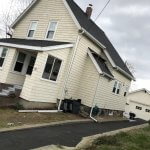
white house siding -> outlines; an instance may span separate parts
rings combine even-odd
[[[10,84],[12,83],[7,80],[9,77],[9,72],[11,71],[12,67],[12,65],[14,61],[16,50],[15,48],[9,48],[4,62],[2,69],[0,71],[0,83],[5,83]],[[21,78],[19,78],[15,80],[15,79],[14,77],[14,82],[19,80]]]
[[[77,51],[75,57],[74,62],[71,69],[71,73],[68,80],[67,89],[68,91],[66,96],[67,98],[71,98],[71,97],[75,99],[78,99],[82,97],[79,93],[80,93],[80,86],[83,75],[84,77],[83,70],[86,69],[87,65],[87,61],[88,53],[87,55],[88,47],[89,47],[95,51],[99,54],[101,53],[101,49],[98,47],[92,42],[85,37],[83,36],[81,36],[79,41],[80,41],[77,47]]]
[[[57,98],[60,98],[61,92],[63,85],[65,76],[67,72],[69,57],[68,57],[70,54],[72,50],[73,49],[67,48],[66,49],[62,49],[46,52],[40,52],[38,53],[34,68],[32,75],[32,76],[26,78],[22,91],[21,96],[21,98],[31,101],[41,102],[45,102],[56,103]],[[48,55],[51,55],[58,58],[62,60],[62,65],[59,74],[57,82],[52,82],[48,80],[42,79],[42,75],[44,70]]]
[[[132,112],[136,114],[136,117],[146,120],[150,120],[150,112],[147,112],[144,110],[149,109],[150,111],[150,94],[146,93],[144,92],[146,91],[138,91],[140,92],[130,93],[127,98],[127,103],[130,105],[126,105],[126,111],[127,113]],[[142,110],[136,109],[136,106],[141,107],[142,107]]]
[[[63,0],[40,0],[37,3],[26,15],[17,25],[15,28],[15,31],[13,35],[14,38],[27,38],[27,34],[29,26],[32,20],[34,20],[38,21],[37,30],[36,30],[34,38],[37,39],[41,39],[41,40],[45,39],[47,30],[49,25],[49,22],[54,20],[58,21],[58,24],[54,40],[59,41],[66,41],[75,42],[78,32],[77,28],[73,20],[68,12],[68,11],[64,5]]]
[[[88,55],[87,54],[86,65],[86,66],[83,71],[81,80],[80,81],[78,93],[77,92],[79,99],[80,97],[82,101],[82,105],[83,104],[90,107],[92,106],[92,104],[95,92],[98,80],[99,80],[99,74],[96,69],[93,63]]]
[[[98,89],[95,102],[96,105],[101,108],[115,110],[119,110],[124,111],[125,109],[125,105],[127,97],[124,97],[124,93],[125,91],[126,85],[130,86],[130,80],[129,80],[122,75],[118,72],[117,71],[113,71],[113,74],[115,78],[116,79],[122,83],[122,85],[121,90],[119,95],[116,95],[112,92],[115,80],[110,80],[105,77],[101,77],[99,87],[98,85]]]

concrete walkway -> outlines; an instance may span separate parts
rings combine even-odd
[[[81,140],[83,137],[92,135],[106,132],[128,127],[139,125],[145,123],[144,121],[139,120],[136,122],[129,123],[128,121],[118,121],[114,122],[96,123],[92,122],[80,123],[68,124],[53,126],[49,126],[45,127],[28,129],[17,131],[12,131],[8,132],[0,133],[0,149],[3,150],[28,150],[32,149],[53,144],[56,145],[62,145],[72,147],[76,146]]]

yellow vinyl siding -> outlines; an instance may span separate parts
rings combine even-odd
[[[35,32],[34,38],[37,39],[41,39],[41,40],[45,39],[47,30],[49,25],[49,22],[52,21],[57,21],[58,23],[58,24],[54,38],[54,40],[59,41],[75,42],[78,32],[77,28],[67,9],[66,9],[62,0],[40,0],[37,3],[26,15],[17,25],[15,28],[15,31],[13,37],[16,38],[27,38],[27,34],[31,21],[38,21],[37,29]]]
[[[72,51],[70,50],[72,49],[68,48],[66,49],[62,49],[53,51],[45,52],[38,53],[36,61],[34,68],[34,70],[31,77],[27,77],[27,78],[25,81],[21,95],[21,97],[25,99],[30,101],[45,102],[56,103],[57,98],[60,98],[61,92],[65,78],[66,72],[67,74],[68,62],[70,57],[68,57]],[[62,60],[62,63],[57,81],[55,82],[41,78],[44,70],[48,55],[51,55],[58,58]]]
[[[88,47],[89,47],[95,51],[99,54],[101,53],[101,49],[99,48],[84,36],[81,36],[79,42],[78,47],[77,45],[77,50],[73,65],[72,66],[71,72],[68,80],[67,89],[68,93],[67,91],[67,96],[65,97],[69,98],[71,97],[76,99],[81,97],[80,96],[78,93],[78,90],[79,92],[80,88],[79,89],[83,75],[83,70],[87,68],[86,62],[88,54],[87,55]]]

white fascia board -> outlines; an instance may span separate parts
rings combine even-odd
[[[100,68],[92,55],[89,49],[88,50],[88,54],[96,68],[99,74],[103,74],[102,70]]]
[[[103,71],[103,75],[108,77],[112,79],[113,80],[115,80],[113,76],[111,76],[108,74],[104,72]]]
[[[67,44],[61,45],[51,46],[45,47],[31,46],[24,45],[14,44],[0,42],[0,46],[5,46],[14,48],[18,48],[31,50],[40,51],[48,51],[52,50],[61,49],[73,47],[73,44]]]
[[[116,68],[116,65],[111,57],[108,52],[106,48],[104,49],[103,49],[106,56],[113,67],[114,68]]]
[[[95,38],[86,30],[84,28],[80,29],[91,39],[103,49],[106,49],[106,47]]]
[[[150,104],[146,104],[139,102],[138,102],[134,100],[130,100],[130,102],[132,102],[146,106],[150,106]]]
[[[116,69],[122,73],[126,76],[134,81],[136,81],[136,79],[130,75],[122,69],[121,68],[117,66]]]
[[[79,23],[74,14],[70,8],[67,2],[65,1],[67,0],[63,0],[63,2],[65,6],[72,18],[78,29],[81,29],[81,27]]]
[[[14,26],[14,24],[15,26],[17,22],[21,19],[22,19],[22,18],[28,11],[38,0],[33,0],[29,5],[17,18],[11,25],[10,27],[13,28]]]
[[[150,93],[147,89],[143,88],[141,89],[139,89],[131,92],[128,94],[138,93],[136,92],[146,91],[150,96]]]

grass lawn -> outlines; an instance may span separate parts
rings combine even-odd
[[[72,120],[83,119],[83,118],[77,115],[75,115],[67,113],[20,113],[16,111],[18,110],[12,109],[1,109],[0,107],[0,128],[2,128],[11,127],[7,124],[9,123],[13,123],[12,127],[13,126],[20,126],[26,124],[30,125],[31,124],[49,123],[52,122],[68,120]]]
[[[114,136],[112,136],[102,137],[95,141],[92,146],[84,150],[150,150],[150,126],[148,127],[143,129],[135,130],[129,131],[131,132],[123,133],[123,132]]]

